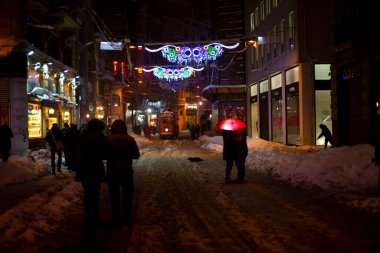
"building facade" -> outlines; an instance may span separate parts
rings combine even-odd
[[[332,29],[332,8],[329,1],[300,1],[260,0],[258,1],[245,1],[245,11],[246,35],[247,39],[253,39],[257,42],[246,51],[247,95],[247,112],[248,132],[249,136],[291,145],[312,145],[321,144],[317,137],[320,133],[319,124],[325,124],[332,131],[331,91]]]
[[[354,145],[362,143],[372,143],[374,130],[379,124],[380,111],[379,107],[380,99],[380,33],[378,27],[376,8],[373,4],[350,0],[336,0],[334,3],[334,42],[333,71],[332,93],[333,101],[333,127],[335,134],[335,140],[338,145]]]

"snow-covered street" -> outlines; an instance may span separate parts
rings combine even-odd
[[[290,147],[257,139],[248,141],[249,150],[245,184],[223,184],[225,163],[221,157],[221,138],[202,136],[199,141],[181,140],[159,140],[155,137],[150,140],[134,135],[139,144],[142,155],[134,164],[135,180],[134,223],[132,228],[113,229],[111,225],[111,217],[106,185],[102,188],[100,226],[93,241],[85,243],[81,237],[84,216],[81,185],[73,180],[74,173],[66,171],[55,176],[48,175],[49,159],[44,149],[33,155],[35,162],[30,158],[11,157],[10,164],[0,164],[0,205],[4,203],[0,213],[0,252],[7,252],[380,252],[380,198],[376,196],[378,189],[379,169],[371,161],[374,149],[369,145],[336,148],[324,150],[319,147]],[[188,157],[201,157],[203,162],[189,162]],[[234,167],[233,178],[237,174]]]

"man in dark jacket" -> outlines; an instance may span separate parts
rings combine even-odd
[[[101,120],[97,119],[92,119],[88,122],[86,131],[84,131],[80,138],[79,149],[79,161],[75,180],[82,183],[84,194],[85,224],[85,236],[90,237],[93,235],[97,227],[99,212],[99,199],[101,184],[106,182],[106,174],[102,159],[105,160],[106,154],[106,145],[105,136],[103,133],[105,126]]]
[[[131,213],[134,184],[132,163],[132,159],[138,159],[140,155],[139,149],[134,138],[127,134],[127,128],[125,122],[122,120],[115,120],[111,127],[111,135],[106,137],[108,155],[107,160],[107,167],[108,185],[113,219],[116,226],[120,226],[123,218],[125,224],[130,225],[131,223]],[[120,185],[122,189],[123,211],[120,211]]]
[[[326,125],[322,124],[319,125],[319,126],[321,130],[321,134],[318,136],[317,140],[324,136],[325,138],[324,146],[325,150],[327,148],[327,144],[330,143],[332,146],[332,135],[330,131]]]
[[[64,136],[65,154],[66,165],[68,166],[68,170],[75,171],[77,170],[78,163],[77,159],[77,155],[79,151],[78,149],[80,140],[80,132],[79,132],[77,124],[73,123],[70,123],[70,131]]]
[[[13,137],[13,133],[10,127],[9,127],[7,123],[4,123],[0,128],[0,148],[2,156],[2,161],[6,163],[8,160],[11,147],[11,138]]]

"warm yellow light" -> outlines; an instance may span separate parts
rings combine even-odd
[[[53,108],[50,108],[48,111],[49,114],[54,114],[54,112],[55,112]]]

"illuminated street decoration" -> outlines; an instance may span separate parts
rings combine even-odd
[[[229,49],[233,49],[239,46],[239,43],[229,46],[219,43],[212,43],[205,45],[201,46],[197,46],[193,48],[186,46],[182,46],[184,47],[179,46],[169,45],[163,46],[157,49],[152,49],[145,47],[146,50],[150,52],[156,52],[161,51],[163,57],[167,59],[170,63],[184,64],[188,64],[194,61],[198,65],[202,64],[202,63],[206,64],[208,61],[215,60],[224,53],[223,48]]]
[[[186,67],[178,68],[173,68],[155,67],[149,70],[143,68],[144,73],[145,72],[153,72],[153,75],[157,77],[158,79],[163,80],[172,81],[176,81],[186,79],[190,77],[194,72],[195,71],[201,71],[205,68],[201,67],[199,69],[187,66]]]

